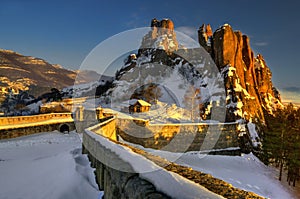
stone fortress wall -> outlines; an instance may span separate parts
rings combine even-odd
[[[45,132],[50,132],[56,130],[63,132],[66,131],[70,131],[75,129],[74,121],[71,113],[51,113],[47,114],[43,114],[28,116],[5,117],[0,117],[0,139],[6,139],[19,137],[36,133]]]
[[[95,169],[96,179],[99,189],[104,191],[104,199],[113,198],[147,198],[151,199],[174,198],[178,198],[176,194],[168,191],[156,185],[134,169],[137,162],[128,160],[132,157],[140,156],[142,154],[135,147],[129,146],[118,141],[120,137],[125,141],[136,143],[148,147],[165,150],[170,148],[165,147],[165,144],[170,145],[171,140],[175,139],[179,135],[178,143],[174,143],[180,148],[179,143],[192,138],[192,142],[187,142],[192,145],[187,150],[199,149],[200,143],[196,143],[200,140],[203,140],[203,136],[207,136],[212,139],[220,139],[215,143],[216,148],[229,147],[238,147],[238,127],[236,123],[224,124],[151,124],[144,120],[134,120],[118,119],[114,116],[108,118],[100,123],[87,129],[83,133],[83,153],[88,154],[91,164]],[[227,193],[234,198],[261,198],[255,194],[234,188],[228,183],[213,178],[208,174],[203,181],[211,181],[215,183],[207,183],[215,187],[210,189],[216,193],[220,192],[219,184],[221,184],[222,192]],[[186,194],[180,198],[202,198],[202,195],[190,196],[187,187],[177,186]],[[180,173],[196,172],[187,168],[184,172],[180,166]],[[208,134],[219,131],[218,138]],[[219,198],[216,194],[203,198]],[[125,148],[125,154],[119,152],[119,148]],[[178,171],[177,167],[172,167],[171,171]],[[147,176],[155,175],[155,172],[151,173],[147,173]],[[161,162],[158,157],[154,157],[154,160]],[[141,139],[135,139],[134,136],[141,136]],[[162,175],[160,180],[164,181],[165,176]],[[173,183],[168,179],[169,184]],[[190,175],[200,175],[198,173]]]
[[[147,148],[161,149],[174,152],[197,151],[213,150],[234,149],[230,151],[235,155],[239,155],[240,140],[238,128],[238,123],[216,123],[218,124],[200,123],[162,124],[151,124],[145,120],[117,119],[117,134],[121,136],[126,141],[141,145]]]
[[[105,195],[104,196],[105,199],[114,198],[138,198],[161,199],[170,198],[169,196],[156,190],[155,186],[151,183],[146,180],[141,178],[138,173],[136,173],[130,164],[122,159],[119,155],[114,152],[100,143],[87,132],[89,131],[99,135],[108,138],[113,141],[117,141],[116,126],[116,121],[115,117],[114,117],[92,127],[87,129],[83,134],[83,153],[88,154],[89,158],[91,162],[91,166],[95,168],[96,179],[99,189],[104,191]],[[117,165],[123,168],[123,171],[111,167],[111,165]],[[115,143],[110,143],[113,145],[118,145]]]

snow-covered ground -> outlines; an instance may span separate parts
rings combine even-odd
[[[118,118],[133,119],[133,118],[138,119],[149,120],[151,124],[152,123],[156,124],[163,123],[184,123],[199,122],[199,117],[197,120],[193,121],[191,119],[191,111],[180,107],[176,106],[176,104],[170,104],[158,101],[157,104],[153,104],[150,109],[150,111],[144,112],[140,112],[130,113],[122,111],[124,110],[128,110],[128,102],[121,103],[116,105],[110,109],[105,109],[104,112],[112,112],[116,114],[117,114]]]
[[[210,174],[215,177],[223,180],[229,183],[238,188],[256,193],[262,196],[267,198],[278,199],[289,199],[296,198],[287,190],[282,186],[276,177],[277,172],[272,168],[265,165],[256,157],[252,154],[245,155],[241,156],[231,156],[209,155],[204,155],[197,152],[175,153],[157,150],[147,148],[139,147],[155,155],[157,155],[184,166],[188,166],[196,170],[206,173]]]
[[[73,132],[69,134],[62,134],[58,132],[51,132],[49,133],[42,133],[14,139],[0,141],[0,198],[3,199],[61,199],[66,199],[99,198],[103,193],[99,191],[95,182],[93,171],[86,155],[81,155],[81,138],[77,133]],[[184,154],[161,151],[150,149],[144,149],[147,151],[165,158],[178,164],[192,167],[193,169],[208,173],[217,178],[222,179],[236,187],[246,190],[254,192],[262,196],[274,199],[290,199],[295,198],[280,183],[276,178],[276,171],[260,162],[253,154],[240,156],[220,156],[202,155],[196,152],[189,152]],[[145,170],[145,167],[136,169]],[[161,184],[161,181],[154,181]]]
[[[81,155],[81,139],[77,133],[73,132],[69,134],[64,134],[54,131],[55,132],[42,133],[19,138],[0,141],[0,199],[79,199],[88,198],[86,199],[98,198],[101,193],[98,189],[93,172],[88,159],[86,155]]]

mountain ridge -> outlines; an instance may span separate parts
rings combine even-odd
[[[76,84],[83,84],[100,80],[101,75],[93,71],[87,71],[73,70],[67,69],[62,66],[58,64],[51,64],[43,59],[30,56],[26,56],[14,51],[10,50],[0,49],[0,82],[1,88],[0,93],[0,97],[2,100],[10,93],[17,94],[23,91],[27,91],[28,92],[36,97],[48,91],[52,88],[62,89]]]

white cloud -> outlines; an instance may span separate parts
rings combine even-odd
[[[259,46],[267,46],[270,45],[266,42],[255,42],[254,45]]]
[[[300,92],[298,91],[287,91],[283,89],[281,89],[279,90],[283,103],[287,103],[291,102],[299,106],[300,106]]]

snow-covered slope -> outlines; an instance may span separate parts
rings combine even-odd
[[[276,177],[276,173],[273,169],[266,166],[257,158],[252,154],[240,156],[211,156],[209,155],[202,158],[202,157],[192,153],[187,153],[179,158],[176,162],[183,165],[188,165],[194,169],[197,170],[212,174],[213,176],[224,180],[230,183],[234,186],[245,190],[254,192],[262,196],[269,198],[276,199],[289,198],[293,198],[287,190],[285,190]]]
[[[101,87],[109,85],[113,82],[114,78],[112,77],[107,76],[103,75],[99,75],[99,79],[96,80],[88,83],[82,84],[84,83],[80,83],[80,79],[82,79],[82,77],[78,77],[75,82],[74,85],[67,87],[63,89],[62,90],[63,95],[65,96],[74,98],[91,96],[94,97],[97,93],[97,88],[103,86]],[[87,77],[90,75],[88,72],[86,75],[85,73],[85,78],[89,78]]]
[[[98,198],[100,193],[96,184],[92,168],[86,155],[81,155],[81,140],[78,134],[72,132],[69,134],[62,134],[55,131],[50,133],[42,133],[20,138],[0,141],[0,199],[15,199],[19,198],[26,199],[39,199],[43,198],[52,199],[79,199],[88,198],[86,199]]]
[[[208,155],[201,154],[198,152],[176,153],[151,149],[149,148],[144,148],[138,145],[133,145],[153,154],[167,159],[168,160],[184,166],[187,166],[199,171],[210,174],[215,177],[223,180],[229,183],[238,188],[256,193],[262,196],[267,198],[278,199],[291,199],[296,198],[292,196],[292,194],[282,186],[276,177],[276,171],[272,168],[265,165],[256,157],[251,153],[247,155],[245,153],[241,156],[230,156]]]
[[[200,120],[199,104],[220,104],[225,101],[225,92],[221,74],[217,70],[212,61],[209,54],[202,49],[179,49],[176,53],[170,56],[164,51],[159,48],[157,49],[152,47],[144,52],[138,57],[120,71],[114,83],[115,87],[109,91],[111,97],[112,107],[116,107],[121,103],[136,97],[141,98],[149,102],[153,102],[157,100],[171,104],[175,104],[178,106],[189,110],[195,112],[196,120]],[[171,40],[168,40],[170,45],[172,45]]]
[[[118,119],[119,118],[131,118],[147,120],[151,123],[157,124],[160,123],[188,123],[192,122],[191,115],[190,111],[186,109],[179,107],[176,106],[176,104],[170,104],[158,101],[156,104],[152,105],[150,111],[137,113],[129,113],[124,111],[124,109],[128,109],[128,103],[125,102],[120,104],[120,106],[116,106],[113,110],[115,114],[117,114]],[[112,110],[105,109],[105,111],[110,111]],[[193,121],[196,122],[200,122],[198,121]]]
[[[75,98],[87,96],[91,95],[95,95],[96,89],[99,85],[104,85],[105,83],[106,82],[99,81],[95,81],[90,83],[84,84],[77,84],[67,87],[63,89],[62,88],[62,93],[66,96]]]

